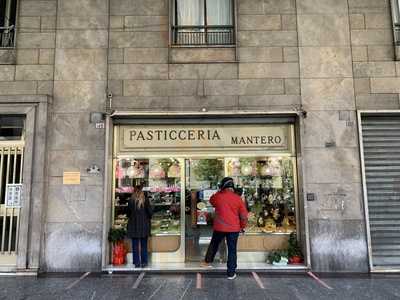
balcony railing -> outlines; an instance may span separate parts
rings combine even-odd
[[[235,45],[234,26],[172,26],[172,39],[173,45],[186,46],[219,45]]]
[[[12,26],[6,27],[0,27],[0,48],[7,48],[14,47],[15,33],[15,28],[13,24]]]

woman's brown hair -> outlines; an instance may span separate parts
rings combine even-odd
[[[133,196],[133,200],[137,207],[140,208],[144,207],[145,200],[145,196],[143,191],[142,190],[143,186],[139,185],[140,186],[135,186]]]

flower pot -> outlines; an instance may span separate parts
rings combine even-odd
[[[126,252],[125,246],[122,240],[118,242],[114,243],[113,247],[112,264],[115,265],[121,265],[125,264]]]
[[[290,258],[289,261],[290,264],[298,264],[302,263],[302,258],[299,256],[294,256]]]

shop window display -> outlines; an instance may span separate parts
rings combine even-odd
[[[293,174],[293,162],[291,157],[265,157],[263,158],[237,158],[213,159],[191,160],[187,167],[186,173],[190,174],[192,185],[196,185],[196,189],[200,191],[197,205],[197,219],[192,223],[203,224],[210,223],[212,214],[206,201],[201,201],[210,197],[209,193],[217,190],[217,183],[224,175],[233,177],[236,187],[236,192],[241,195],[249,210],[249,221],[245,233],[289,233],[296,230],[294,181]],[[173,158],[151,159],[133,159],[126,158],[117,160],[116,171],[114,224],[118,227],[126,226],[127,222],[126,210],[127,202],[133,191],[134,185],[144,184],[144,190],[149,198],[155,212],[152,221],[152,234],[180,234],[180,224],[181,170],[180,162]],[[189,173],[189,167],[194,170]],[[201,212],[207,211],[208,215]]]
[[[160,158],[150,158],[120,157],[115,160],[115,197],[113,218],[115,227],[125,227],[127,223],[127,202],[133,191],[134,186],[140,184],[144,186],[143,190],[151,203],[154,213],[151,223],[151,232],[154,252],[173,252],[180,247],[180,237],[186,241],[186,261],[196,261],[203,257],[209,242],[207,238],[211,237],[214,214],[214,210],[209,202],[210,196],[218,190],[218,183],[225,175],[234,178],[236,192],[241,196],[249,211],[248,224],[245,230],[245,235],[241,236],[238,247],[239,251],[249,252],[253,251],[264,252],[274,249],[284,249],[287,245],[287,240],[289,233],[297,231],[296,223],[295,159],[291,156],[265,156],[239,157],[177,158],[172,157]],[[161,250],[169,242],[171,246]],[[181,199],[185,199],[185,203],[181,203]]]
[[[126,226],[127,222],[127,217],[126,212],[127,206],[127,202],[133,191],[134,186],[140,184],[144,186],[143,190],[150,201],[154,213],[151,222],[151,232],[152,236],[163,235],[180,235],[180,216],[181,174],[179,161],[173,158],[153,159],[143,159],[123,158],[116,161],[115,203],[114,224],[117,226]]]
[[[230,158],[226,159],[227,171],[227,175],[233,178],[237,187],[237,191],[241,194],[249,210],[248,225],[245,233],[289,233],[296,230],[295,205],[294,179],[293,174],[293,162],[291,157],[266,157],[264,158]]]

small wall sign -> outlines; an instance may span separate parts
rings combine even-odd
[[[21,208],[22,206],[23,188],[23,184],[7,184],[6,186],[5,201],[5,206],[8,208]]]
[[[79,185],[80,183],[80,172],[64,172],[63,175],[63,184],[66,185]]]

